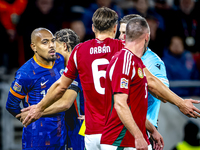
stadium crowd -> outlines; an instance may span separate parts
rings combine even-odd
[[[78,0],[74,1],[56,0],[34,0],[30,1],[26,0],[0,0],[0,22],[1,44],[2,46],[0,67],[4,72],[9,74],[13,68],[18,68],[24,64],[28,60],[32,57],[33,53],[30,49],[30,34],[35,28],[44,27],[50,30],[53,34],[57,31],[63,28],[70,28],[75,31],[80,38],[81,42],[94,38],[94,34],[92,31],[92,15],[96,9],[102,6],[108,7],[116,11],[119,16],[119,20],[124,16],[130,14],[138,14],[146,18],[151,30],[149,47],[166,62],[167,76],[170,81],[177,80],[199,80],[200,62],[199,60],[200,56],[199,44],[200,20],[198,16],[199,12],[199,1],[195,2],[194,0],[176,0],[172,1],[166,0],[150,0],[152,1],[144,0],[128,0],[124,1],[120,0],[92,0],[85,2]],[[198,88],[187,93],[183,92],[179,92],[180,96],[199,95],[199,90]],[[116,38],[120,35],[118,31]],[[180,90],[175,89],[175,92]]]

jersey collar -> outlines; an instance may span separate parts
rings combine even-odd
[[[36,63],[40,66],[47,69],[52,69],[54,65],[56,63],[54,62],[53,61],[53,65],[47,65],[40,63],[37,59],[35,55],[34,54],[33,58]]]

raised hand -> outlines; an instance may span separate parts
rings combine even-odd
[[[189,117],[198,118],[196,117],[200,118],[200,110],[193,105],[193,103],[195,104],[199,104],[200,102],[200,101],[190,99],[186,99],[178,106],[181,112]]]

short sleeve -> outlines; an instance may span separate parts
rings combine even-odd
[[[111,68],[111,72],[112,71],[112,67],[114,68],[112,78],[111,85],[114,93],[122,93],[129,94],[130,85],[132,70],[131,72],[132,65],[131,61],[132,57],[133,54],[127,51],[120,53],[118,58],[117,58],[115,62]]]
[[[78,44],[74,49],[71,54],[66,68],[65,67],[64,75],[69,78],[74,79],[72,80],[76,79],[77,75],[78,75],[77,64],[77,53],[79,46]]]
[[[167,78],[165,65],[164,64],[162,61],[156,61],[153,63],[152,64],[149,68],[149,71],[155,76],[162,81],[165,85],[169,87],[169,82]]]

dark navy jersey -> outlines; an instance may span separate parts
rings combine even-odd
[[[80,80],[78,75],[76,79],[72,82],[69,88],[77,92],[77,97],[75,101],[72,106],[71,106],[69,110],[67,110],[65,116],[66,120],[67,134],[67,148],[71,148],[74,150],[84,150],[85,146],[84,145],[84,137],[78,134],[81,127],[83,121],[80,121],[78,118],[79,115],[84,115],[84,99],[83,92]]]
[[[37,60],[35,56],[29,60],[16,72],[15,79],[12,83],[10,89],[7,100],[6,107],[9,112],[15,116],[20,113],[21,108],[20,107],[20,102],[22,102],[24,108],[25,107],[36,104],[40,102],[46,94],[48,90],[54,82],[58,80],[62,74],[64,70],[64,57],[57,53],[57,58],[53,65],[54,66],[49,66],[42,64]],[[66,138],[66,133],[65,120],[64,118],[65,112],[60,113],[49,116],[42,117],[25,128],[23,128],[22,142],[23,148],[39,147],[44,146],[64,146]]]

